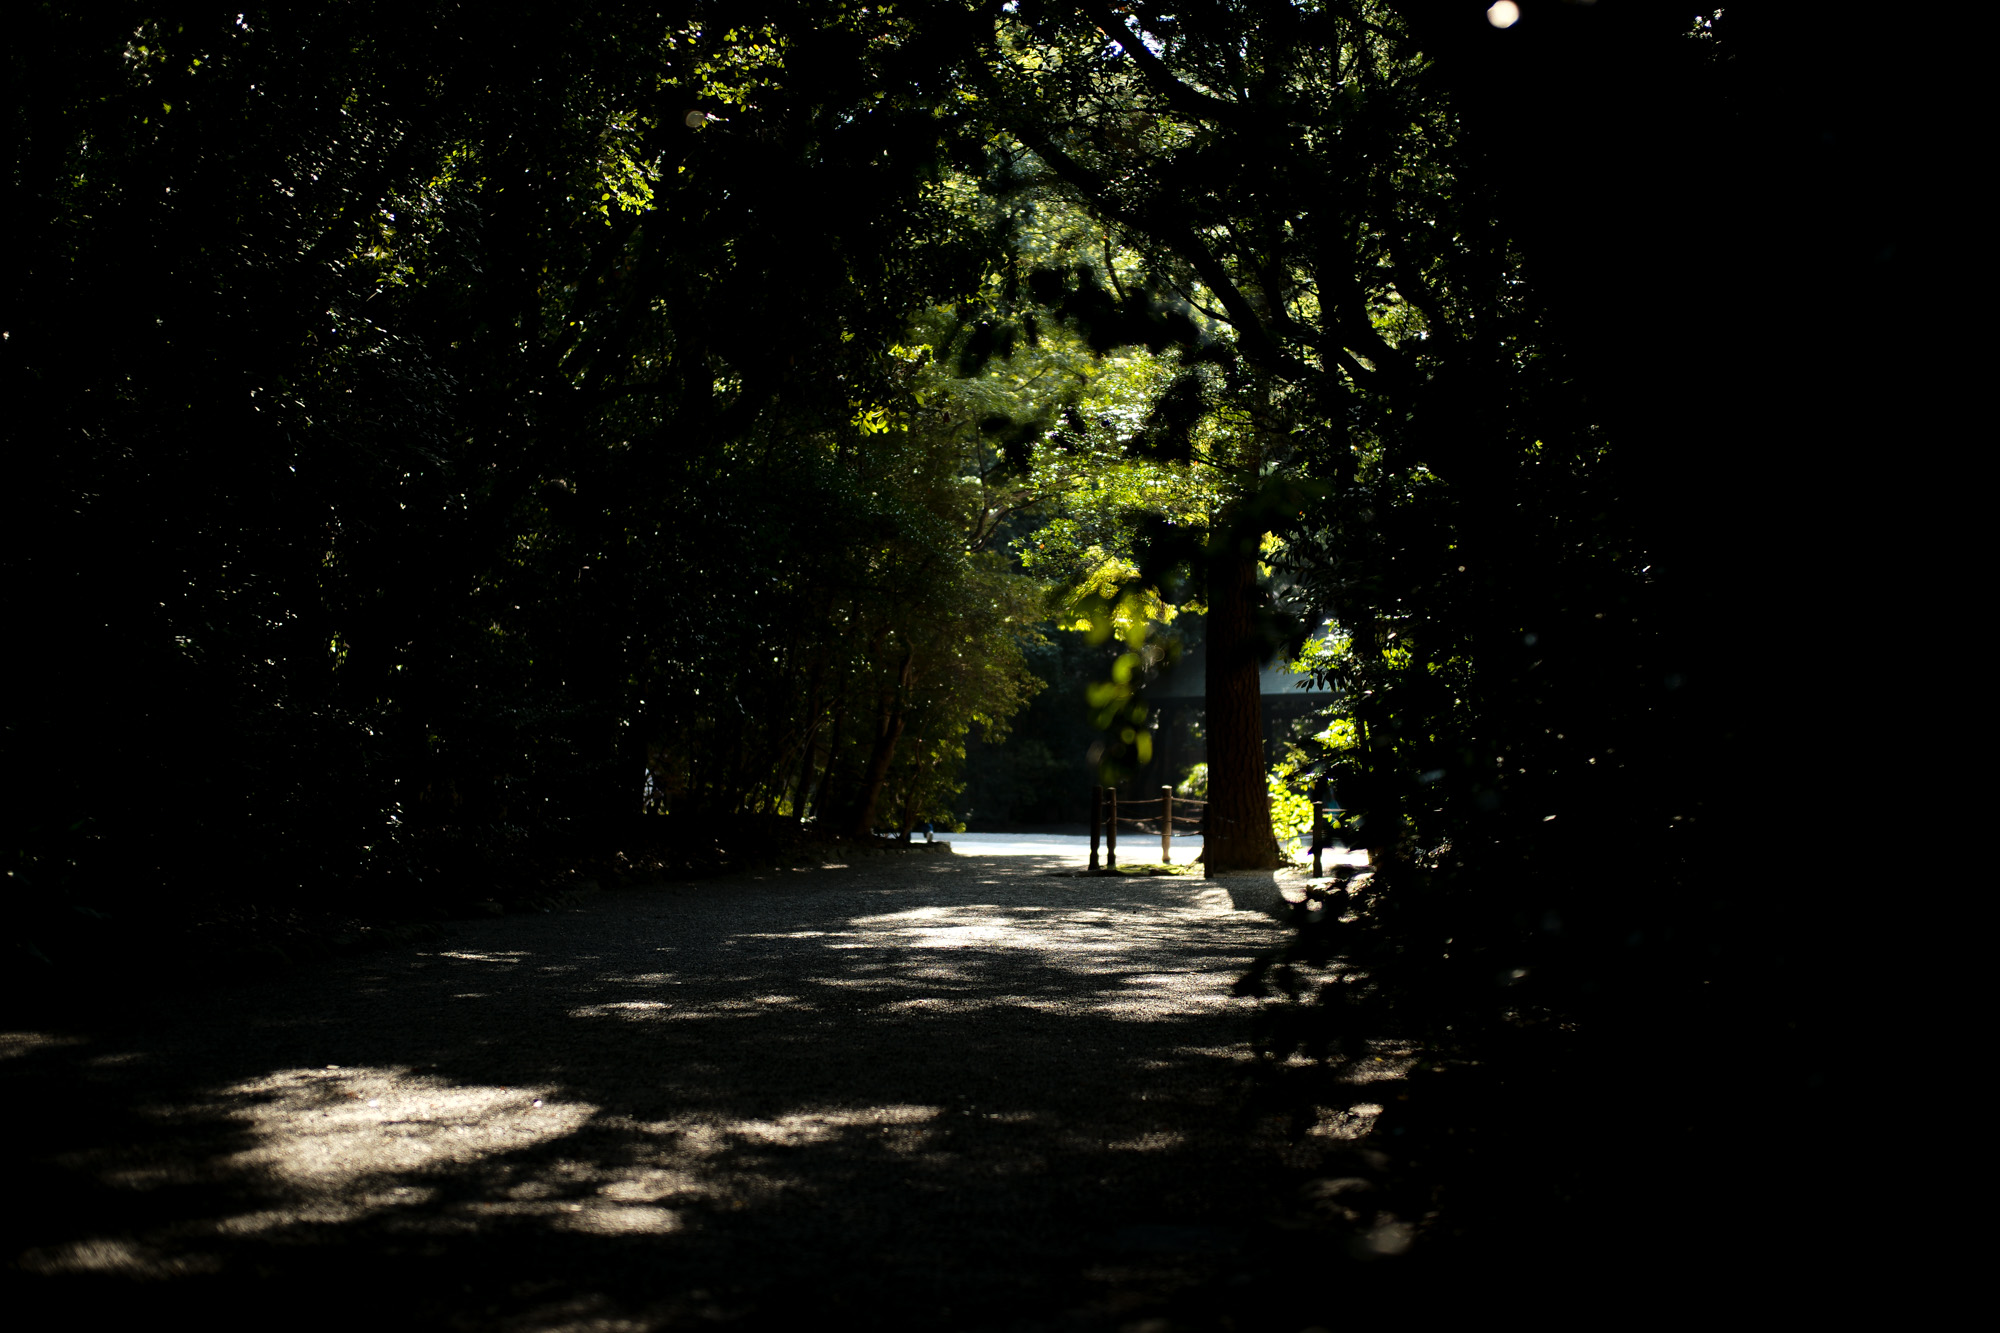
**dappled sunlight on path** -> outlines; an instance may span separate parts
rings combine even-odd
[[[38,1147],[10,1194],[15,1271],[87,1301],[182,1299],[241,1310],[273,1281],[317,1287],[328,1319],[394,1292],[407,1325],[666,1328],[721,1317],[777,1321],[850,1309],[879,1326],[981,1327],[1017,1312],[1088,1306],[1092,1266],[1139,1234],[1193,1237],[1191,1253],[1235,1254],[1259,1179],[1283,1167],[1285,1137],[1245,1109],[1248,1005],[1228,985],[1277,931],[1272,917],[1197,879],[1052,876],[1057,861],[910,852],[844,868],[770,873],[606,897],[566,913],[464,924],[441,947],[380,955],[161,1009],[117,1033],[9,1035],[0,1046],[0,1087]]]

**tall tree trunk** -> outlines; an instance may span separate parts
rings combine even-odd
[[[1208,734],[1209,797],[1203,859],[1207,876],[1234,871],[1272,869],[1281,864],[1272,827],[1265,769],[1259,675],[1259,646],[1254,635],[1252,614],[1256,591],[1257,535],[1233,533],[1226,522],[1217,524],[1223,549],[1209,561],[1206,631],[1206,727]]]
[[[864,773],[850,828],[854,837],[867,837],[872,831],[876,809],[893,757],[896,745],[904,728],[907,694],[913,677],[914,649],[907,649],[895,688],[885,697],[874,746]]]

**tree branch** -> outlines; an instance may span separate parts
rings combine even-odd
[[[1174,109],[1195,119],[1243,124],[1254,118],[1253,108],[1199,92],[1180,81],[1152,51],[1102,0],[1086,0],[1078,8],[1137,65],[1146,81],[1165,97]]]

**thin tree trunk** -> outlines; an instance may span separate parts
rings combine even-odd
[[[928,762],[911,775],[905,792],[904,807],[901,822],[901,841],[906,844],[911,843],[911,833],[916,815],[918,798],[922,795],[931,766]],[[920,751],[923,743],[921,735],[918,741]]]
[[[829,803],[829,797],[835,794],[837,785],[837,771],[847,712],[845,707],[847,683],[843,675],[842,683],[835,691],[832,708],[833,724],[830,736],[826,763],[820,775],[817,791],[810,794],[810,812],[815,818],[823,813],[838,811],[839,805]]]
[[[825,663],[822,659],[815,663],[811,676],[804,719],[804,732],[800,765],[791,803],[793,817],[802,821],[806,814],[806,804],[813,772],[817,738],[822,721],[822,689]]]
[[[1206,621],[1206,722],[1208,733],[1209,798],[1203,859],[1207,876],[1233,871],[1273,869],[1281,864],[1271,823],[1264,755],[1258,647],[1253,634],[1252,612],[1256,587],[1257,550],[1255,534],[1234,538],[1226,523],[1217,525],[1228,548],[1212,558],[1208,572],[1208,613]]]
[[[907,649],[899,672],[897,684],[885,700],[874,746],[864,774],[850,830],[855,837],[867,837],[872,831],[876,809],[893,757],[896,745],[904,728],[907,694],[913,675],[914,649]]]

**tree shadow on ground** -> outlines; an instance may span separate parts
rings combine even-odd
[[[1229,998],[1229,983],[1274,936],[1270,919],[1233,908],[1234,888],[1174,879],[1053,879],[1039,860],[959,857],[853,870],[771,872],[724,883],[634,893],[548,916],[467,923],[444,944],[327,965],[295,978],[159,1006],[115,1032],[14,1035],[0,1070],[18,1162],[8,1179],[10,1279],[78,1313],[156,1318],[179,1307],[211,1324],[392,1319],[411,1326],[547,1329],[847,1318],[876,1327],[1117,1327],[1163,1309],[1200,1327],[1271,1289],[1275,1272],[1332,1244],[1291,1220],[1274,1232],[1269,1205],[1347,1144],[1302,1144],[1250,1094],[1246,1001]]]

